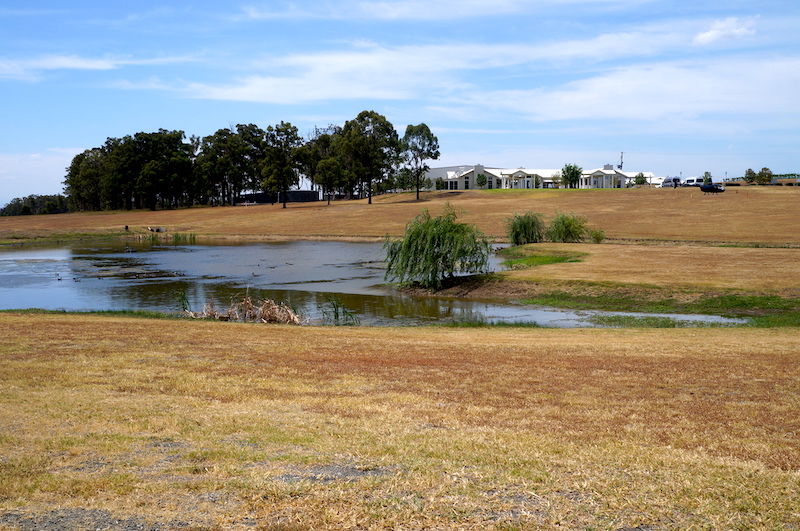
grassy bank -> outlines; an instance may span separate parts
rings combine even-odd
[[[307,328],[70,315],[32,316],[0,313],[0,425],[0,527],[23,521],[96,523],[105,519],[183,529],[564,529],[678,528],[785,529],[800,526],[800,448],[797,433],[800,334],[794,330],[628,330]]]

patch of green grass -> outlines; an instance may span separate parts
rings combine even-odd
[[[618,328],[671,328],[694,327],[711,327],[730,326],[718,323],[699,321],[686,321],[663,316],[645,316],[623,315],[596,315],[589,318],[589,321],[599,326]]]
[[[662,298],[619,295],[612,292],[596,294],[585,294],[561,291],[554,291],[521,301],[525,304],[549,306],[574,309],[589,309],[630,312],[657,313],[705,314],[744,318],[748,319],[746,326],[765,327],[789,327],[800,326],[800,300],[773,296],[729,294],[701,297],[693,301],[681,302],[671,296],[669,290],[664,290]],[[608,326],[629,326],[666,327],[669,323],[646,320],[638,324],[633,319],[626,325],[609,317]],[[690,326],[698,326],[695,322]]]
[[[544,249],[538,249],[534,246],[525,245],[506,248],[497,251],[497,254],[506,258],[502,264],[509,269],[525,269],[538,266],[557,263],[572,262],[579,262],[587,253],[568,252],[556,251]]]
[[[523,304],[539,305],[575,309],[596,309],[600,310],[657,313],[700,313],[698,312],[686,312],[674,299],[669,297],[658,300],[652,300],[607,294],[578,294],[561,291],[553,291],[530,299],[522,300]]]
[[[156,319],[184,319],[185,317],[180,314],[154,311],[138,310],[106,310],[84,311],[51,310],[35,308],[30,308],[26,309],[22,309],[0,310],[0,313],[19,313],[35,315],[63,315],[67,314],[90,315],[96,315],[118,317],[126,317]]]
[[[481,319],[470,319],[444,323],[441,325],[434,325],[437,326],[442,326],[450,328],[541,328],[541,325],[533,321],[515,321],[511,322],[501,321],[488,321]]]

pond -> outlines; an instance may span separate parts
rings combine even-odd
[[[74,311],[115,310],[146,310],[178,313],[186,303],[192,311],[200,311],[210,299],[222,308],[248,294],[252,299],[268,299],[288,303],[310,324],[330,324],[337,309],[355,316],[363,326],[398,326],[465,321],[537,323],[542,326],[559,327],[591,326],[590,317],[597,314],[617,315],[613,312],[576,311],[439,297],[417,297],[402,293],[385,284],[382,243],[368,243],[301,241],[256,243],[221,243],[197,245],[167,245],[144,242],[84,242],[50,246],[16,246],[0,248],[0,309],[22,309],[33,308]],[[715,316],[670,316],[677,320],[727,322]],[[501,269],[500,263],[495,259],[492,268]]]

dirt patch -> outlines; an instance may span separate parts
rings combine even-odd
[[[6,526],[22,531],[37,531],[46,530],[50,531],[101,530],[128,531],[163,531],[195,528],[190,523],[181,521],[159,522],[150,522],[144,517],[117,517],[108,511],[95,509],[69,508],[55,510],[39,514],[33,514],[18,512],[11,512],[0,515],[0,526]]]

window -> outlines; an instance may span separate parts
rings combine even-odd
[[[469,178],[470,177],[466,176],[464,178],[464,188],[465,190],[469,189]]]

